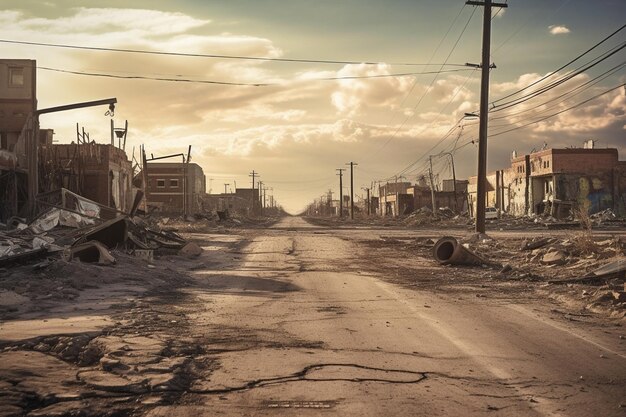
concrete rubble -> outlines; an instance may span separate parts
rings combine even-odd
[[[162,229],[158,227],[150,226],[138,216],[132,217],[119,213],[114,217],[107,220],[100,217],[100,209],[98,204],[81,197],[73,208],[59,207],[52,207],[44,211],[29,224],[16,222],[0,231],[0,267],[6,267],[17,264],[27,264],[46,258],[78,259],[83,262],[94,262],[108,264],[114,263],[115,259],[108,251],[117,250],[131,254],[135,251],[176,251],[183,249],[188,242],[175,232]],[[202,251],[198,246],[195,252]],[[145,252],[140,255],[145,258]]]

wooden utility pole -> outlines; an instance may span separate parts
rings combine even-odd
[[[506,8],[508,4],[500,3],[494,3],[490,0],[482,1],[467,1],[465,4],[484,7],[483,20],[482,48],[481,77],[480,112],[478,156],[477,191],[475,232],[480,233],[485,233],[486,186],[488,119],[489,84],[490,58],[491,22],[492,16],[491,9],[494,7]]]
[[[354,180],[353,171],[353,167],[359,164],[352,162],[350,162],[345,165],[350,165],[350,213],[351,219],[354,219],[354,183],[353,178]]]
[[[267,194],[266,196],[267,190],[269,188],[265,187],[263,189],[263,198],[262,203],[264,211],[266,208],[266,200]]]
[[[251,207],[251,211],[254,212],[255,210],[255,205],[256,207],[254,194],[255,186],[255,179],[258,175],[258,173],[253,170],[249,175],[252,179],[252,191],[251,202],[252,206]]]
[[[436,208],[436,203],[434,187],[433,173],[432,162],[432,156],[429,156],[429,161],[430,165],[429,170],[429,176],[431,192],[431,200],[433,214],[435,212]]]
[[[367,198],[366,200],[367,208],[367,213],[369,217],[371,215],[371,211],[370,192],[370,188],[364,187],[361,188],[365,190],[366,190],[366,194]]]
[[[453,182],[453,189],[454,203],[453,201],[454,207],[454,211],[456,212],[458,211],[457,194],[457,186],[456,181],[455,168],[453,155],[451,152],[447,152],[443,154],[449,155],[451,159],[451,163]]]
[[[337,172],[338,170],[339,182],[339,197],[340,195],[339,202],[339,217],[343,217],[343,180],[342,182],[343,175],[343,171],[345,171],[345,169],[336,169]]]
[[[259,198],[258,203],[260,208],[260,212],[262,215],[263,209],[263,203],[262,205],[263,197],[263,182],[261,181],[258,182]]]

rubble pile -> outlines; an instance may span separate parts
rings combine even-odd
[[[625,280],[626,276],[626,242],[617,237],[606,239],[596,239],[590,233],[580,232],[561,238],[548,236],[525,239],[494,240],[489,238],[477,239],[466,244],[471,251],[495,263],[500,269],[500,278],[512,280],[523,279],[542,282],[557,293],[562,291],[557,286],[562,287],[578,296],[582,301],[588,301],[586,309],[597,309],[608,308],[615,314],[624,316],[626,312]]]
[[[68,261],[75,259],[85,262],[93,262],[103,264],[112,264],[117,261],[110,251],[116,250],[146,258],[152,258],[154,251],[165,253],[181,250],[187,243],[185,239],[175,232],[152,227],[140,218],[118,213],[115,217],[107,220],[99,217],[100,212],[85,207],[85,201],[71,208],[53,207],[44,211],[29,224],[25,224],[21,219],[13,219],[0,233],[0,268],[36,262],[49,258],[61,258]],[[96,203],[83,199],[97,208]]]
[[[249,216],[238,213],[231,213],[228,210],[224,211],[218,211],[214,214],[210,213],[197,214],[193,216],[161,216],[153,214],[143,217],[142,220],[152,228],[156,230],[190,233],[200,232],[209,230],[218,231],[230,228],[239,228],[244,227],[249,228],[262,227],[266,227],[277,222],[282,217],[276,216]]]

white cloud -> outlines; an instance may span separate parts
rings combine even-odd
[[[553,25],[549,26],[549,32],[553,35],[557,35],[570,33],[570,29],[563,25]]]
[[[339,80],[337,90],[331,95],[331,101],[340,114],[351,116],[355,116],[361,111],[367,108],[394,107],[394,101],[401,97],[410,87],[412,81],[411,77],[385,77],[383,78],[356,78]],[[349,64],[337,72],[337,77],[349,77],[391,75],[390,66],[385,64],[371,65],[362,64],[356,65]]]
[[[179,33],[208,24],[209,20],[196,19],[181,13],[164,12],[156,10],[138,9],[94,8],[79,7],[72,9],[73,15],[53,19],[45,18],[23,18],[19,24],[24,28],[36,31],[45,31],[61,33],[66,33],[69,27],[75,33],[90,33],[115,32],[119,31],[126,32],[132,29],[139,32],[150,33],[157,35]]]

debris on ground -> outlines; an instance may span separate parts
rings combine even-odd
[[[433,256],[440,264],[447,265],[469,265],[480,266],[488,263],[487,261],[479,257],[465,246],[461,244],[454,237],[446,236],[448,237],[443,237],[436,242],[433,248]]]

